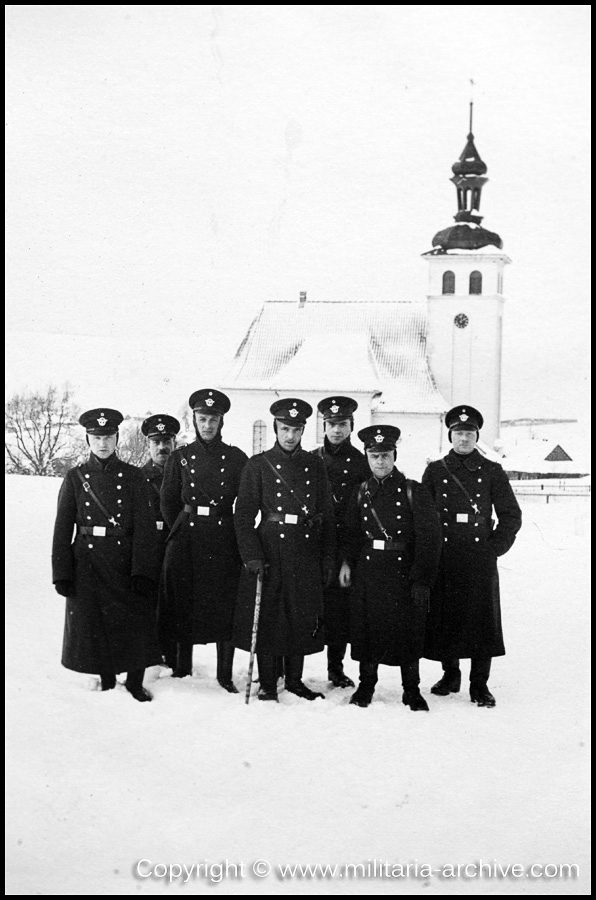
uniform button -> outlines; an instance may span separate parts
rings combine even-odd
[[[225,484],[225,482],[221,482],[221,486],[224,486]]]
[[[478,542],[479,542],[480,539],[477,537],[475,537],[475,541]]]
[[[310,480],[307,480],[306,483],[307,485],[310,484]]]
[[[120,499],[118,499],[117,502],[118,504],[122,504],[122,500]]]
[[[306,466],[304,471],[307,472],[309,471],[308,466],[307,468]]]
[[[396,504],[397,506],[401,506],[401,502],[399,501],[397,501]]]
[[[366,560],[370,560],[370,556],[368,554],[366,557]]]
[[[447,494],[443,494],[442,496],[446,498],[447,496]]]
[[[122,474],[122,472],[119,472],[118,475],[118,477],[121,477],[119,478],[123,477]]]
[[[285,534],[281,533],[280,536],[280,538],[284,538],[285,536]]]
[[[277,463],[276,467],[278,470],[282,467],[278,464]]]
[[[121,487],[121,485],[117,485],[117,489],[119,490],[123,489]]]
[[[282,509],[281,505],[280,507],[279,505],[277,508],[278,511],[281,511]]]
[[[121,545],[121,541],[119,539],[117,542],[118,545]]]
[[[348,470],[344,470],[343,474],[348,474]]]
[[[309,538],[309,534],[305,534],[305,538],[309,539],[307,538]]]
[[[400,557],[398,557],[398,561],[402,561],[402,558]]]
[[[444,541],[447,542],[448,538],[446,537],[444,537]]]
[[[279,497],[281,496],[281,492],[277,492],[277,496]]]
[[[478,478],[478,482],[482,482],[482,478]]]
[[[402,533],[401,530],[398,530],[397,533],[398,535]]]
[[[368,521],[368,517],[366,516],[364,516],[364,521]]]
[[[402,489],[400,488],[398,488],[397,491],[399,493],[401,493]]]
[[[190,483],[190,486],[193,487],[195,486],[195,483]]]
[[[222,472],[226,471],[225,470],[225,467],[223,467],[219,470]]]
[[[225,454],[221,456],[222,460],[225,460],[226,456],[225,458]]]
[[[90,474],[86,474],[85,477],[86,478],[90,478]]]
[[[193,475],[195,472],[195,471],[196,470],[192,469],[190,470]]]
[[[478,527],[478,523],[476,522],[474,523],[475,527]]]
[[[444,522],[444,527],[448,527],[448,522]]]
[[[89,502],[85,502],[86,507],[87,506],[90,506],[90,503]]]
[[[192,457],[191,455],[191,459],[193,459],[193,460],[197,457],[193,455]]]
[[[121,513],[119,513],[118,512],[117,517],[121,517]]]
[[[347,462],[349,463],[351,460],[349,457],[346,459],[346,463]]]
[[[395,518],[400,519],[401,519],[401,515],[399,515]]]
[[[194,522],[191,521],[190,524],[191,527],[194,527]]]
[[[91,516],[87,516],[87,519],[90,520],[91,520]]]
[[[310,498],[311,494],[310,496],[310,493],[307,493],[306,496],[308,498]]]
[[[444,508],[443,511],[448,512],[448,508]]]
[[[280,484],[280,480],[278,479],[276,479],[276,483],[279,484]]]
[[[481,497],[481,494],[478,494],[476,495],[478,499],[479,498]]]
[[[91,549],[92,549],[94,545],[92,544],[88,544],[88,548]]]

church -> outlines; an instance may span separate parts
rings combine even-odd
[[[280,397],[297,396],[312,404],[314,412],[305,429],[303,445],[308,450],[323,442],[323,422],[316,408],[321,399],[335,394],[352,396],[359,403],[355,416],[355,432],[368,425],[386,423],[397,425],[402,433],[398,450],[398,467],[411,477],[419,477],[429,459],[437,458],[449,449],[443,414],[454,405],[467,403],[479,409],[485,418],[479,449],[494,458],[493,446],[499,436],[500,414],[503,295],[503,272],[510,259],[503,253],[500,235],[483,228],[479,211],[487,167],[477,151],[472,130],[472,108],[470,104],[470,131],[462,154],[452,167],[457,203],[455,223],[435,234],[431,250],[422,254],[428,265],[427,298],[412,302],[340,301],[308,302],[306,292],[294,301],[266,301],[250,326],[220,387],[230,396],[234,413],[226,423],[226,440],[252,455],[270,447],[274,439],[270,405]]]

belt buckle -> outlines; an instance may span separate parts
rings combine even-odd
[[[103,526],[93,526],[93,528],[92,532],[93,536],[102,536],[102,537],[106,536],[107,527]]]
[[[469,515],[466,513],[462,514],[457,514],[456,517],[456,522],[461,523],[468,523],[469,519]]]
[[[197,515],[204,516],[209,516],[210,514],[210,508],[207,506],[197,506],[196,511]]]
[[[163,521],[156,521],[156,527],[159,531],[163,530],[163,525],[164,525]]]
[[[284,517],[284,522],[287,524],[297,524],[298,522],[298,515],[294,514],[285,514]]]
[[[385,544],[386,542],[382,540],[373,540],[373,549],[378,550],[385,550]]]

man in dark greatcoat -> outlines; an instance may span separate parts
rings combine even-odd
[[[354,584],[351,599],[350,624],[352,657],[360,662],[360,684],[349,703],[366,708],[371,702],[378,677],[378,664],[401,667],[403,691],[402,702],[414,711],[428,711],[428,705],[420,693],[419,660],[423,654],[425,626],[431,587],[437,575],[441,548],[439,520],[428,492],[420,483],[406,479],[395,465],[400,428],[385,424],[366,427],[357,434],[363,442],[372,475],[351,495],[345,518],[343,555],[345,560],[340,571],[340,583],[349,587],[355,569]]]
[[[443,524],[443,550],[439,577],[432,599],[428,624],[425,657],[441,661],[444,675],[431,689],[432,694],[443,696],[459,691],[461,683],[460,658],[471,658],[470,697],[478,706],[495,707],[496,700],[487,687],[492,657],[505,655],[502,633],[497,558],[510,549],[521,526],[521,511],[505,472],[499,464],[483,457],[476,448],[483,418],[479,411],[468,405],[453,407],[446,415],[445,421],[453,448],[445,458],[429,464],[421,480],[432,495]],[[496,527],[492,519],[493,509],[498,519]]]
[[[234,646],[231,641],[233,616],[241,565],[233,523],[233,507],[247,455],[239,448],[223,443],[222,436],[223,418],[230,408],[230,399],[218,390],[207,388],[193,392],[188,401],[193,411],[196,441],[174,451],[166,463],[161,490],[161,509],[170,532],[167,542],[160,589],[159,612],[160,638],[164,647],[177,643],[175,678],[192,674],[193,645],[216,642],[217,648],[217,681],[229,693],[238,693],[232,679]]]
[[[324,444],[312,452],[322,458],[330,481],[336,521],[338,551],[342,543],[342,529],[348,502],[354,487],[369,477],[370,471],[364,454],[352,445],[351,436],[354,426],[354,413],[359,405],[352,398],[336,395],[322,400],[317,404],[324,420]],[[354,687],[354,682],[344,673],[343,662],[349,640],[349,588],[341,588],[338,579],[342,559],[339,551],[336,555],[336,570],[331,584],[324,590],[324,622],[327,647],[328,678],[335,687]]]
[[[122,413],[106,407],[87,411],[78,420],[86,430],[91,453],[88,460],[67,473],[59,494],[52,553],[53,582],[58,593],[67,598],[62,664],[73,671],[99,674],[103,691],[115,688],[117,673],[127,672],[125,687],[137,701],[149,701],[153,697],[142,685],[145,667],[160,664],[161,658],[156,634],[154,606],[149,599],[157,577],[155,528],[146,484],[138,468],[121,461],[115,453]]]
[[[160,494],[166,462],[176,447],[176,437],[180,430],[180,423],[175,417],[165,414],[154,414],[145,419],[141,426],[141,431],[146,436],[150,459],[140,468],[146,480],[149,490],[150,501],[155,521],[157,544],[157,559],[160,575],[164,559],[166,543],[170,530],[164,518],[160,504]],[[176,664],[176,643],[162,647],[166,663],[173,669]],[[151,596],[157,608],[159,579]]]
[[[277,701],[278,657],[284,657],[286,690],[310,701],[323,696],[307,687],[302,680],[304,656],[322,651],[324,644],[323,621],[323,586],[334,576],[335,526],[330,486],[322,459],[302,449],[301,440],[307,419],[312,413],[312,406],[298,398],[277,400],[270,408],[277,440],[271,449],[251,457],[243,473],[235,511],[235,524],[239,548],[245,567],[241,577],[234,626],[235,645],[250,651],[255,604],[255,588],[258,574],[264,579],[258,627],[257,654],[260,684],[259,699]],[[260,513],[260,523],[255,529],[255,520]]]

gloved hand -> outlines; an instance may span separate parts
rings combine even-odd
[[[322,562],[322,578],[324,587],[329,587],[332,583],[334,579],[335,569],[335,563],[333,558],[325,557]]]
[[[414,581],[411,588],[411,598],[422,605],[429,605],[431,590],[430,592],[430,587]]]
[[[265,569],[265,565],[263,559],[256,559],[254,560],[250,560],[245,564],[245,568],[250,572],[263,578]]]
[[[54,585],[56,592],[60,595],[64,597],[68,597],[74,595],[74,583],[69,580],[58,580]]]
[[[139,575],[131,576],[131,589],[133,593],[143,597],[148,597],[154,587],[154,582],[145,576]]]

